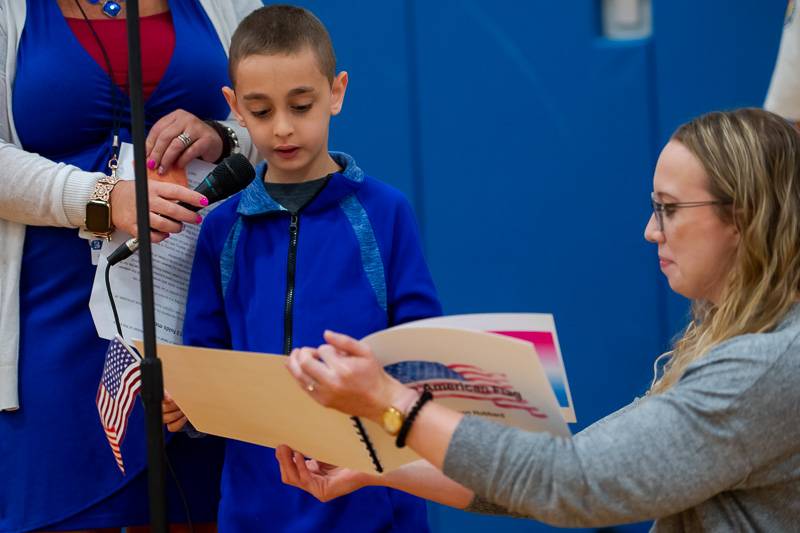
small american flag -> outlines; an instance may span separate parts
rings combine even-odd
[[[102,377],[98,389],[96,401],[101,421],[118,466],[124,476],[125,472],[120,446],[125,434],[130,413],[141,386],[140,356],[118,336],[110,342],[107,352]]]

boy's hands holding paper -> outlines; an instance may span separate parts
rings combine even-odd
[[[181,430],[188,421],[187,417],[183,413],[166,390],[164,392],[164,398],[162,402],[162,421],[170,432],[176,432]]]

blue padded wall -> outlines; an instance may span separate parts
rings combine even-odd
[[[428,259],[447,313],[502,311],[552,312],[555,317],[578,417],[577,431],[644,392],[652,376],[651,363],[685,322],[686,302],[669,294],[657,265],[655,247],[643,241],[654,162],[670,133],[682,122],[705,111],[762,103],[776,53],[786,1],[653,0],[653,37],[612,43],[600,35],[600,0],[557,2],[510,0],[399,0],[376,2],[363,0],[306,0],[299,3],[317,13],[332,34],[340,67],[351,74],[344,112],[333,121],[331,148],[350,152],[367,172],[398,187],[413,201],[422,227]],[[434,532],[543,531],[552,529],[533,521],[477,516],[431,504],[429,516]],[[612,530],[644,531],[646,523]]]
[[[658,129],[658,145],[664,144],[677,126],[697,115],[707,111],[749,106],[760,107],[764,101],[778,49],[786,4],[786,0],[752,1],[731,1],[719,0],[699,2],[691,0],[670,0],[654,2],[655,42],[655,78],[659,97],[656,102]],[[687,301],[670,291],[662,279],[666,303],[666,329],[673,333],[679,331],[686,319]]]
[[[348,152],[367,173],[400,188],[413,202],[415,197],[414,168],[418,164],[411,137],[411,110],[414,94],[408,80],[413,63],[409,57],[406,7],[403,2],[382,2],[356,1],[334,2],[317,0],[294,3],[311,10],[323,21],[332,37],[337,57],[337,69],[348,71],[349,81],[342,113],[332,119],[332,129],[329,144],[330,149]]]
[[[657,270],[642,267],[653,263],[654,251],[641,237],[648,215],[649,176],[653,161],[653,126],[649,69],[650,42],[611,43],[598,36],[598,13],[593,9],[575,9],[573,3],[528,4],[507,0],[491,2],[454,0],[417,4],[424,217],[429,260],[447,312],[512,311],[552,312],[555,316],[579,422],[576,430],[625,404],[644,390],[651,356],[658,350],[662,331],[653,304],[658,295]],[[472,532],[498,527],[506,531],[542,530],[531,522],[486,517],[474,518],[439,507],[432,515],[436,527],[445,530],[462,519]]]

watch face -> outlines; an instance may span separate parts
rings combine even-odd
[[[383,414],[382,421],[385,430],[391,435],[396,435],[402,426],[404,419],[403,415],[397,409],[389,407]]]
[[[110,208],[106,202],[98,201],[89,201],[86,206],[86,215],[85,224],[88,231],[95,233],[109,233],[112,228]]]

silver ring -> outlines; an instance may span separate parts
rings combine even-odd
[[[313,382],[306,385],[306,390],[310,393],[315,391],[315,385]]]
[[[177,139],[181,141],[184,145],[184,149],[188,148],[193,142],[192,138],[185,132],[183,132],[177,136]]]

